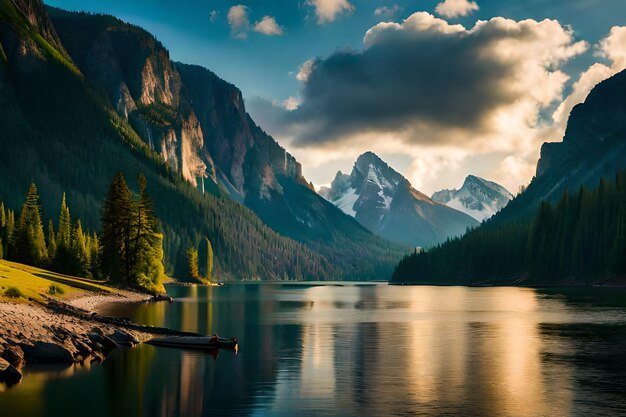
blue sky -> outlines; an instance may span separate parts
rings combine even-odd
[[[571,78],[564,83],[561,99],[566,98],[574,82],[596,61],[609,65],[605,56],[599,57],[595,45],[608,34],[609,30],[626,22],[626,1],[619,0],[476,0],[479,8],[463,17],[450,17],[435,13],[439,0],[388,1],[358,0],[326,0],[349,3],[351,10],[338,13],[332,21],[320,22],[313,0],[245,0],[235,1],[213,0],[186,0],[176,2],[159,0],[47,0],[47,4],[65,9],[108,13],[140,26],[154,34],[169,50],[174,60],[206,66],[241,89],[246,99],[261,98],[278,105],[291,96],[306,101],[303,83],[296,78],[299,66],[307,60],[318,57],[322,60],[346,50],[363,51],[365,32],[380,22],[399,22],[416,12],[425,11],[452,24],[459,23],[470,30],[477,21],[500,16],[517,21],[525,19],[556,19],[565,28],[571,28],[573,41],[587,41],[588,49],[558,63],[560,69]],[[393,132],[385,131],[380,144],[372,134],[366,139],[355,140],[352,132],[345,133],[346,140],[337,137],[331,144],[309,143],[294,138],[298,134],[284,135],[256,110],[251,111],[256,120],[304,163],[304,174],[316,183],[328,183],[338,169],[349,170],[356,155],[370,149],[374,150],[417,185],[428,192],[444,186],[458,186],[466,174],[477,174],[506,183],[501,161],[522,155],[526,168],[506,184],[510,188],[528,181],[530,167],[536,162],[537,152],[499,146],[469,145],[463,150],[460,143],[443,147],[427,141],[398,139],[404,145],[386,148],[385,143]],[[234,37],[227,18],[231,6],[244,5],[251,26],[245,39]],[[251,29],[264,16],[272,16],[283,32],[280,36],[266,36]],[[424,174],[425,167],[439,160],[446,160],[449,168],[435,178]],[[562,100],[555,100],[540,109],[540,118],[550,115]],[[327,158],[320,158],[330,147],[335,145],[336,154]],[[398,12],[390,14],[374,14],[381,6]],[[430,156],[420,161],[421,149]]]

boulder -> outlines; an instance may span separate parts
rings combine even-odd
[[[105,356],[102,352],[95,350],[93,351],[92,352],[92,358],[91,362],[96,362],[101,363],[104,361],[105,357]]]
[[[2,359],[3,358],[7,361],[13,366],[17,368],[20,368],[24,362],[24,353],[20,346],[15,345],[7,347],[2,355]]]
[[[67,348],[58,344],[47,342],[40,342],[40,341],[33,344],[21,344],[21,347],[24,353],[24,358],[27,363],[48,364],[69,364],[74,363],[74,356]]]
[[[117,343],[107,336],[101,333],[96,332],[92,331],[88,332],[87,335],[91,342],[96,343],[102,347],[102,351],[107,354],[114,349],[118,347]],[[92,347],[96,350],[95,346],[93,344]],[[101,349],[96,349],[99,350]]]
[[[173,298],[170,296],[166,294],[158,294],[151,297],[149,301],[154,302],[166,301],[171,303],[172,301],[173,303]]]
[[[90,356],[92,352],[92,348],[86,343],[79,339],[75,339],[73,342],[74,345],[79,354],[84,358],[86,358]]]
[[[20,371],[3,358],[0,358],[0,382],[4,382],[8,384],[8,385],[12,385],[18,383],[22,379],[22,375]]]
[[[128,347],[132,347],[138,344],[139,340],[132,335],[124,331],[120,330],[115,330],[115,332],[108,337],[121,346]]]

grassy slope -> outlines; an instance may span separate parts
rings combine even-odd
[[[44,295],[50,296],[47,293],[49,287],[53,284],[63,289],[65,294],[59,295],[54,295],[55,298],[64,299],[71,299],[92,292],[111,294],[116,293],[115,289],[105,285],[96,281],[65,275],[26,265],[4,260],[0,260],[0,301],[5,301],[9,299],[4,296],[4,291],[10,287],[15,287],[19,289],[26,298],[32,298],[33,300],[42,301]]]

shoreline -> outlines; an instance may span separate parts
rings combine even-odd
[[[94,292],[83,293],[71,299],[61,300],[45,297],[44,301],[27,300],[13,301],[0,298],[0,384],[5,383],[10,386],[21,381],[23,367],[30,364],[50,364],[101,363],[112,350],[119,348],[130,348],[157,336],[190,334],[170,329],[142,325],[128,319],[102,316],[97,311],[106,304],[117,303],[130,304],[144,302],[161,302],[150,294],[123,289],[115,289],[114,293],[107,294]]]

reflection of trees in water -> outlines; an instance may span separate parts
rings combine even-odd
[[[301,343],[301,331],[299,326],[262,326],[261,315],[271,313],[271,304],[258,302],[259,293],[266,290],[260,286],[235,286],[229,289],[228,300],[222,301],[212,293],[213,289],[204,287],[185,287],[176,289],[178,297],[198,297],[193,301],[182,303],[145,305],[138,308],[133,317],[153,324],[206,333],[217,331],[226,336],[236,336],[242,344],[243,351],[237,356],[231,351],[222,351],[215,360],[209,352],[196,352],[144,346],[126,351],[107,368],[106,379],[107,395],[110,399],[111,415],[164,416],[178,415],[189,416],[222,415],[231,409],[249,409],[255,397],[273,396],[277,370],[277,359],[281,350],[292,349]]]

